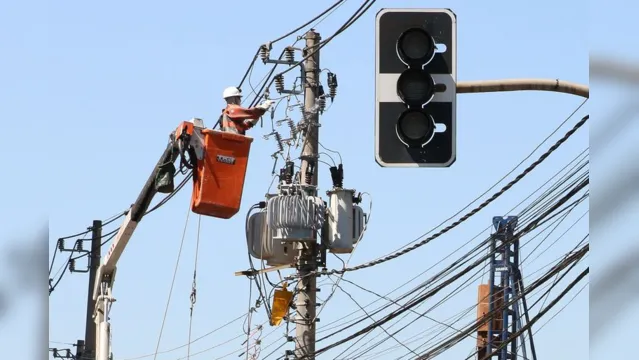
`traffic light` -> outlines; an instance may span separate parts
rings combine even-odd
[[[381,9],[376,16],[376,97],[375,124],[375,158],[381,167],[448,167],[454,163],[456,154],[456,15],[448,9]]]

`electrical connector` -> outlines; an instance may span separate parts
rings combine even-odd
[[[274,80],[276,91],[281,94],[284,90],[284,79],[282,74],[275,76]]]
[[[289,46],[290,47],[285,48],[285,56],[286,60],[290,63],[295,63],[295,59],[294,48]]]
[[[335,188],[343,188],[343,181],[344,177],[343,170],[343,165],[341,164],[340,163],[337,167],[333,166],[329,168],[329,170],[331,174],[332,181]]]
[[[261,59],[265,64],[270,57],[270,44],[264,44],[260,46],[260,51],[259,49]]]
[[[334,99],[335,98],[338,85],[337,79],[337,75],[331,72],[327,72],[327,81],[329,89],[329,95],[331,99],[332,103]]]

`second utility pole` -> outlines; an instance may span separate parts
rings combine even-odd
[[[301,157],[302,161],[300,175],[300,180],[314,186],[318,186],[318,174],[317,165],[319,141],[319,113],[316,104],[319,92],[319,49],[320,35],[312,29],[305,34],[306,45],[304,53],[304,58],[312,53],[304,62],[303,66],[304,96],[304,125],[306,132]],[[298,284],[298,294],[296,304],[297,314],[296,318],[295,359],[314,359],[316,335],[316,276],[311,274],[317,270],[317,242],[310,242],[300,244],[300,254],[298,262],[298,273],[300,280]]]
[[[94,284],[96,280],[97,271],[100,264],[101,256],[102,226],[102,221],[98,220],[93,220],[92,230],[91,251],[89,254],[89,283],[87,304],[86,319],[85,340],[83,356],[78,360],[92,360],[96,359],[96,327],[93,319],[93,315],[95,310],[95,302],[93,299]]]

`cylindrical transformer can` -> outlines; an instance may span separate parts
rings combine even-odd
[[[338,188],[328,191],[329,199],[328,231],[327,244],[330,252],[338,254],[341,253],[348,253],[352,252],[354,243],[353,215],[353,204],[354,190]]]

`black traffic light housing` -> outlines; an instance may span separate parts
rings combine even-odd
[[[456,15],[449,9],[381,9],[376,16],[376,100],[375,123],[375,156],[379,165],[385,167],[447,167],[453,164],[456,157]]]

